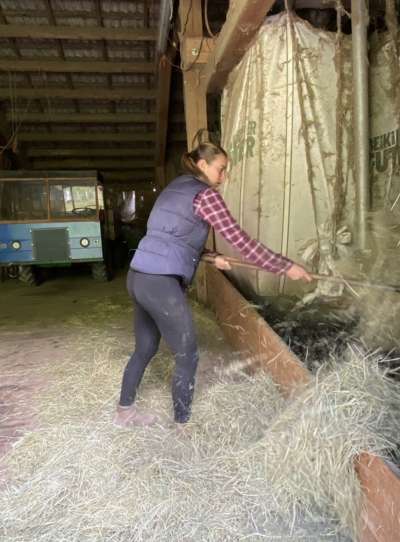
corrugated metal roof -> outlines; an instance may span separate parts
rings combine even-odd
[[[0,88],[9,89],[10,98],[4,100],[5,111],[19,127],[19,131],[32,134],[32,141],[22,143],[30,148],[70,148],[83,149],[80,141],[34,141],[34,134],[105,134],[105,141],[85,141],[84,147],[130,148],[128,142],[108,141],[107,134],[156,133],[156,122],[104,123],[104,118],[97,118],[102,123],[96,123],[86,115],[137,113],[157,113],[156,99],[146,99],[146,89],[155,92],[156,76],[150,72],[156,56],[154,39],[143,39],[143,33],[137,40],[117,39],[119,30],[122,38],[126,37],[126,30],[139,31],[157,29],[160,7],[160,0],[0,0],[0,25],[12,25],[19,29],[14,38],[0,38],[0,60],[9,59],[16,63],[17,72],[12,73],[0,72]],[[122,99],[111,92],[119,89],[123,93],[130,90],[145,89],[145,97],[141,99]],[[73,114],[76,121],[82,116],[82,122],[63,123],[54,115]],[[145,68],[133,73],[124,69],[123,62],[130,64],[146,64]],[[62,39],[51,37],[55,26],[63,27]],[[103,63],[120,64],[120,73],[114,73]],[[154,143],[138,141],[137,147],[154,148]],[[86,68],[97,61],[99,72],[92,72]],[[88,98],[88,90],[96,90],[99,97]],[[73,29],[81,29],[87,39],[82,39]],[[37,123],[33,122],[32,112],[39,115]],[[75,62],[77,70],[73,72],[69,65]],[[23,98],[15,95],[20,90],[25,92]],[[70,96],[73,90],[75,99],[60,96]],[[17,63],[26,72],[18,71]]]
[[[46,10],[46,5],[44,0],[0,0],[0,5],[3,10],[16,10],[27,11]]]

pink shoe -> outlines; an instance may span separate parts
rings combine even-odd
[[[157,421],[157,417],[155,415],[148,413],[139,413],[135,405],[127,407],[123,407],[118,405],[116,413],[113,420],[113,425],[120,427],[125,428],[141,426],[148,426],[153,425]]]

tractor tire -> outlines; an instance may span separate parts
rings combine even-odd
[[[93,279],[99,282],[106,282],[110,279],[108,271],[106,266],[104,262],[94,262],[91,267],[92,275]]]
[[[18,271],[18,277],[19,281],[30,286],[37,286],[38,284],[33,267],[31,266],[19,266]]]

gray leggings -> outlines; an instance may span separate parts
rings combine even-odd
[[[175,368],[172,384],[172,395],[175,421],[182,423],[186,422],[190,417],[190,410],[193,397],[195,374],[199,358],[195,333],[191,311],[178,277],[167,275],[156,275],[136,272],[131,269],[128,274],[127,283],[128,291],[134,302],[134,327],[136,343],[136,347],[125,369],[122,382],[120,406],[130,406],[135,400],[136,392],[148,363],[157,352],[161,335],[175,356]]]

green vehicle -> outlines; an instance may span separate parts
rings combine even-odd
[[[105,218],[102,186],[95,171],[70,172],[66,171],[0,171],[0,266],[9,266],[18,267],[20,280],[31,284],[35,283],[35,268],[40,267],[70,266],[74,263],[88,263],[91,267],[93,278],[103,281],[109,280],[109,270],[105,262],[108,261]]]

